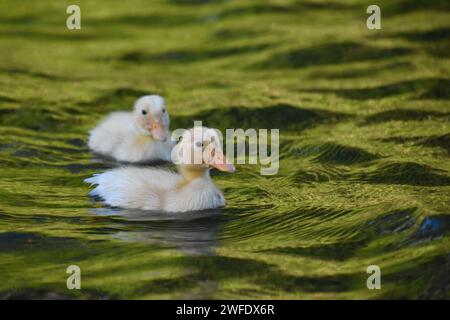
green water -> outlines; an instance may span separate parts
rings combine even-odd
[[[367,1],[209,1],[203,0],[141,1],[77,1],[82,11],[82,30],[68,31],[65,26],[66,8],[72,1],[1,1],[0,9],[0,298],[129,298],[136,299],[187,298],[363,299],[372,298],[450,298],[450,124],[450,39],[449,1],[378,1],[382,9],[382,30],[370,31],[365,26]],[[87,196],[89,189],[82,180],[117,164],[89,153],[86,146],[88,132],[106,112],[129,109],[136,97],[151,93],[165,95],[174,128],[192,126],[194,119],[217,128],[280,128],[280,169],[277,176],[260,176],[258,166],[238,165],[236,174],[214,174],[214,179],[224,191],[228,204],[226,209],[203,213],[165,214],[108,208]],[[82,291],[66,289],[66,268],[73,264],[80,266]],[[366,289],[366,267],[375,264],[381,267],[381,290]]]

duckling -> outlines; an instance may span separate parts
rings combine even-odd
[[[164,99],[160,96],[156,95],[148,95],[139,98],[135,103],[133,112],[114,112],[110,114],[95,128],[91,131],[88,143],[89,148],[95,152],[112,157],[120,161],[133,163],[140,162],[147,162],[159,160],[170,161],[171,150],[175,144],[169,138],[169,124],[170,122]]]
[[[172,157],[178,168],[178,173],[161,169],[152,168],[125,167],[113,169],[86,179],[85,182],[97,185],[89,194],[93,196],[98,196],[104,199],[106,204],[117,207],[150,210],[160,210],[168,212],[183,212],[217,208],[225,206],[225,199],[223,194],[216,186],[209,175],[212,167],[225,172],[235,172],[235,167],[224,157],[217,133],[212,129],[204,127],[197,127],[183,132],[179,141],[172,151]]]

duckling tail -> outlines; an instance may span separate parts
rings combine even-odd
[[[88,196],[93,197],[95,197],[100,196],[99,192],[98,187],[92,190],[88,193]]]
[[[84,180],[85,183],[88,183],[92,185],[98,184],[98,179],[99,179],[98,175],[95,175],[91,177]]]

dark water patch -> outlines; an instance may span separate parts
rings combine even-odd
[[[263,31],[254,30],[254,29],[233,28],[233,29],[229,28],[227,29],[221,29],[213,33],[213,37],[220,39],[227,40],[247,38],[253,38],[263,34]]]
[[[369,207],[351,211],[355,218],[359,215],[370,213],[371,218],[356,224],[352,223],[341,226],[340,233],[353,235],[347,239],[341,239],[342,242],[349,241],[352,243],[355,241],[360,244],[355,250],[362,248],[370,242],[381,238],[386,235],[401,234],[413,228],[416,222],[416,208],[396,209],[392,211],[376,213],[380,210],[376,207]],[[348,213],[343,219],[349,216]]]
[[[3,109],[0,109],[0,120],[1,122],[1,117],[5,115],[13,113],[17,111],[17,109],[14,109],[7,108]]]
[[[0,145],[0,150],[5,151],[9,151],[11,156],[17,158],[36,158],[48,160],[57,160],[58,158],[51,152],[49,152],[43,148],[37,147],[15,142],[15,143],[6,144]]]
[[[88,151],[88,149],[85,145],[84,148],[78,148],[74,149],[74,148],[61,147],[53,146],[49,146],[49,149],[59,152],[67,154],[79,154]]]
[[[402,0],[400,1],[396,1],[391,3],[387,5],[385,10],[387,15],[396,14],[394,15],[403,14],[419,11],[446,11],[450,10],[450,3],[446,0],[427,1],[417,0]]]
[[[414,278],[413,273],[418,270],[422,270],[419,274],[423,275],[425,272],[426,283],[425,288],[422,289],[420,295],[419,293],[418,299],[432,299],[437,300],[450,299],[450,273],[447,271],[450,270],[450,254],[445,254],[433,258],[430,262],[419,265],[416,270],[412,269],[408,275],[410,279]]]
[[[65,160],[70,159],[69,154],[81,154],[87,151],[87,148],[78,148],[78,149],[56,146],[49,145],[45,146],[45,147],[41,145],[42,141],[38,144],[34,144],[19,142],[0,144],[0,151],[3,151],[3,155],[8,155],[12,158],[10,159],[18,161],[22,160],[31,164],[36,160],[40,163],[60,163]]]
[[[424,79],[423,92],[416,98],[423,99],[441,99],[446,100],[450,99],[450,79]]]
[[[406,31],[389,34],[385,37],[392,38],[398,38],[413,42],[415,42],[420,45],[420,49],[433,56],[439,58],[448,58],[450,54],[450,27],[438,27],[438,28],[426,30],[418,30]]]
[[[216,283],[237,280],[241,279],[264,288],[278,292],[282,291],[287,292],[343,292],[351,289],[353,280],[358,277],[351,274],[340,274],[332,276],[297,276],[285,274],[274,266],[265,262],[255,260],[240,258],[217,256],[205,256],[201,259],[188,257],[180,259],[180,263],[188,270],[194,271],[188,276],[182,276],[172,279],[162,279],[152,280],[145,283],[137,289],[136,294],[142,295],[158,293],[180,292],[197,287],[199,283],[203,282]]]
[[[402,48],[381,48],[373,47],[354,42],[347,41],[347,42],[328,43],[302,49],[293,50],[275,54],[267,60],[256,65],[257,68],[264,69],[278,68],[280,69],[301,68],[316,65],[321,65],[340,64],[364,61],[380,60],[395,57],[404,56],[412,52],[410,49]]]
[[[400,72],[416,70],[416,66],[411,63],[407,62],[399,62],[395,63],[388,64],[384,66],[373,68],[373,67],[362,69],[356,69],[348,68],[340,70],[323,70],[310,73],[308,77],[311,78],[316,78],[339,79],[350,79],[362,77],[372,77],[376,74],[387,71],[391,72],[396,71]]]
[[[0,151],[12,150],[13,149],[17,147],[17,144],[13,143],[2,143],[4,144],[0,144]]]
[[[289,4],[257,4],[247,5],[226,9],[220,13],[219,18],[238,18],[242,16],[249,15],[276,14],[297,14],[297,15],[309,10],[347,10],[355,8],[355,6],[336,1],[332,2],[322,3],[310,1],[299,1]]]
[[[316,259],[344,261],[354,256],[357,250],[365,246],[367,242],[355,242],[351,243],[347,243],[329,244],[318,245],[306,247],[286,247],[276,248],[260,251],[275,254],[290,255],[295,256],[308,257]]]
[[[126,227],[121,222],[114,217],[103,216],[101,217],[93,215],[89,216],[73,216],[61,215],[39,214],[26,215],[20,214],[15,215],[13,214],[4,214],[0,212],[0,218],[3,220],[25,224],[37,223],[42,224],[52,224],[59,223],[79,225],[87,224],[91,224],[95,227],[100,228],[99,226],[114,225]],[[66,243],[71,244],[71,238],[61,238],[44,236],[37,233],[24,233],[10,232],[4,237],[10,238],[14,241],[22,239],[31,239],[26,241],[37,244],[41,243],[45,245],[54,243],[58,245],[58,239],[62,239],[61,244],[65,244]],[[17,246],[20,246],[20,242],[17,242]],[[101,241],[100,239],[93,242]]]
[[[121,25],[126,26],[143,27],[141,28],[163,27],[167,28],[174,27],[180,27],[201,22],[201,18],[195,15],[179,14],[170,14],[167,13],[163,14],[147,14],[114,16],[100,19],[86,19],[82,21],[86,26],[99,27],[107,27]]]
[[[377,124],[392,121],[419,121],[437,119],[446,119],[450,120],[450,112],[427,111],[423,110],[405,109],[394,109],[390,110],[384,111],[365,117],[364,124]]]
[[[66,290],[62,293],[60,289],[28,288],[23,288],[19,289],[11,290],[0,292],[0,300],[81,300],[100,300],[117,299],[117,296],[98,290],[87,289],[83,288],[83,290],[72,290],[73,292],[70,290]]]
[[[161,160],[143,161],[130,163],[125,161],[119,161],[113,157],[108,155],[97,153],[91,150],[89,150],[92,157],[90,158],[90,162],[102,165],[106,167],[114,167],[131,165],[138,166],[146,166],[157,167],[161,168],[166,169],[173,164],[169,161]],[[214,175],[214,173],[211,174]]]
[[[398,37],[406,39],[406,40],[415,41],[431,42],[443,40],[450,40],[450,28],[446,27],[439,28],[423,31],[409,31],[398,33],[391,35],[394,37]]]
[[[14,103],[19,101],[13,98],[1,95],[0,96],[0,103]],[[0,116],[2,111],[3,113],[3,110],[0,110]]]
[[[353,258],[359,252],[357,251],[367,246],[367,244],[383,235],[403,232],[409,230],[414,227],[416,219],[415,214],[416,208],[411,208],[407,209],[402,209],[382,214],[360,224],[356,226],[342,227],[347,229],[354,235],[354,239],[348,241],[342,240],[338,243],[326,244],[321,244],[310,246],[286,247],[276,248],[260,251],[276,254],[282,254],[330,260],[342,261]],[[344,215],[332,215],[333,219],[348,216],[349,212]],[[321,221],[326,217],[320,217]],[[323,227],[322,232],[326,229]],[[370,210],[369,208],[364,210]]]
[[[51,166],[60,169],[68,170],[70,172],[74,174],[76,174],[90,170],[95,170],[104,169],[105,165],[101,163],[91,163],[87,164],[77,163],[66,163],[68,164],[57,165],[53,165]]]
[[[424,137],[412,137],[398,136],[394,136],[392,137],[382,138],[378,140],[384,142],[391,142],[399,144],[403,144],[412,141],[416,141],[423,138]]]
[[[0,125],[5,126],[10,126],[23,128],[31,130],[43,131],[60,130],[68,127],[69,123],[68,118],[66,122],[60,115],[50,110],[46,107],[30,106],[16,109],[14,112],[8,112],[0,116]],[[70,119],[70,124],[74,124],[74,119]],[[31,104],[38,104],[37,102]]]
[[[5,204],[12,207],[21,208],[32,208],[34,209],[39,208],[43,208],[44,210],[55,209],[63,209],[67,208],[67,203],[64,203],[64,201],[58,202],[57,199],[52,199],[51,198],[52,202],[42,202],[37,196],[31,197],[27,194],[25,192],[21,193],[13,192],[2,190],[0,194],[1,194],[0,203]],[[82,204],[77,204],[71,205],[71,208],[76,209],[80,209],[89,208],[89,203],[84,203]],[[44,195],[41,199],[48,200],[48,196]],[[59,199],[62,199],[61,195]]]
[[[226,0],[169,0],[169,2],[174,4],[181,5],[196,5],[213,4],[224,3],[228,1]]]
[[[141,51],[135,51],[129,52],[119,57],[119,60],[130,63],[189,63],[227,57],[247,54],[261,51],[269,47],[269,44],[260,44],[258,45],[251,45],[230,47],[226,48],[208,49],[186,49],[174,50],[155,54],[151,54]]]
[[[380,156],[371,153],[361,148],[334,143],[324,143],[322,144],[313,144],[295,148],[291,150],[291,154],[297,157],[314,157],[313,161],[317,162],[335,164],[349,165],[371,161],[380,159]]]
[[[86,114],[86,110],[84,110],[78,106],[79,107],[72,105],[64,105],[59,108],[59,110],[62,112],[75,116],[79,116],[84,115]]]
[[[449,57],[450,51],[450,27],[440,27],[435,29],[425,30],[417,30],[400,32],[389,35],[387,37],[404,39],[412,42],[416,42],[420,44],[422,50],[433,56],[440,58],[444,58]]]
[[[229,89],[233,87],[233,84],[230,83],[225,81],[210,81],[204,84],[206,85],[203,86],[216,89]]]
[[[15,151],[15,156],[6,155],[2,154],[0,158],[0,165],[9,168],[46,168],[61,169],[75,174],[87,171],[98,170],[112,167],[110,164],[101,162],[87,162],[83,159],[74,159],[72,155],[57,154],[36,149],[36,150],[26,148],[19,151]]]
[[[271,266],[265,263],[249,259],[215,256],[202,256],[201,259],[188,257],[178,258],[178,262],[187,270],[192,272],[187,276],[182,276],[171,279],[157,279],[145,282],[140,287],[136,288],[136,294],[143,295],[154,293],[181,292],[197,287],[199,283],[206,282],[210,282],[215,283],[219,281],[243,278],[254,273],[262,274],[266,271],[270,270]]]
[[[261,4],[253,4],[255,5],[250,5],[237,7],[224,10],[220,13],[219,18],[225,18],[232,17],[236,18],[240,16],[249,15],[256,15],[268,13],[275,14],[285,13],[289,13],[294,14],[294,7],[290,5]]]
[[[12,75],[23,75],[35,78],[48,80],[57,81],[70,81],[81,80],[83,79],[77,78],[72,78],[64,76],[56,75],[48,73],[18,68],[0,68],[0,73],[4,73]],[[0,100],[1,102],[1,97]]]
[[[76,168],[80,170],[72,170],[65,168],[61,168],[69,171],[67,175],[61,174],[60,175],[53,177],[48,177],[42,178],[42,182],[43,181],[49,185],[57,186],[70,187],[68,186],[75,187],[79,187],[83,185],[82,180],[83,177],[74,174],[82,173],[87,169],[85,168],[82,169],[78,168]],[[108,167],[100,165],[94,168],[98,170],[109,168]]]
[[[450,178],[446,171],[433,168],[427,165],[420,164],[413,162],[405,162],[401,163],[394,163],[384,164],[378,167],[365,169],[364,171],[347,175],[350,180],[359,181],[376,184],[393,184],[419,186],[450,186]]]
[[[18,250],[23,250],[29,248],[33,248],[37,246],[58,245],[60,244],[65,245],[73,244],[75,241],[74,239],[70,238],[50,237],[41,235],[37,233],[31,233],[9,232],[0,233],[0,250],[4,252],[8,252]]]
[[[390,292],[382,293],[377,299],[405,299],[413,295],[417,299],[450,299],[450,275],[448,271],[450,268],[450,255],[446,253],[426,259],[422,258],[416,258],[404,263],[406,266],[400,268],[400,270],[391,271],[390,268],[385,268],[383,272],[383,281],[394,284],[397,288],[403,288],[407,286],[409,290],[395,290]]]
[[[297,107],[289,104],[279,104],[275,105],[258,108],[244,107],[234,107],[213,109],[202,111],[193,115],[179,116],[172,116],[173,127],[180,128],[188,128],[192,127],[195,120],[202,120],[204,125],[211,127],[220,129],[233,128],[241,128],[245,129],[252,128],[258,129],[277,128],[284,130],[300,130],[321,123],[331,123],[348,118],[347,114],[316,109],[309,109]]]
[[[35,157],[41,154],[40,150],[34,149],[21,149],[12,153],[13,156],[16,157]]]
[[[279,276],[270,274],[269,280],[275,281],[269,283],[269,286],[276,290],[284,290],[288,292],[343,292],[351,290],[353,286],[353,282],[357,282],[362,277],[357,274],[340,274],[320,276]],[[280,279],[280,283],[275,283]]]
[[[416,232],[411,236],[411,240],[416,241],[427,239],[425,240],[431,240],[439,238],[444,236],[450,233],[450,215],[443,214],[441,215],[435,215],[426,217],[422,222],[420,226]]]
[[[105,207],[92,210],[92,213],[98,216],[107,216],[121,218],[115,221],[121,230],[126,230],[126,232],[113,232],[115,238],[125,241],[151,243],[162,243],[167,244],[183,252],[197,255],[201,254],[206,255],[214,254],[214,251],[218,244],[218,234],[223,225],[229,218],[225,217],[220,209],[212,210],[206,210],[194,212],[174,213],[169,213],[158,211],[150,211],[134,209],[125,209]]]
[[[450,134],[446,134],[444,135],[436,135],[428,137],[422,140],[419,140],[416,144],[427,147],[437,147],[445,149],[447,151],[447,155],[450,155]]]
[[[391,137],[380,139],[380,141],[385,142],[393,142],[399,144],[412,143],[419,146],[435,148],[441,148],[447,151],[447,155],[450,155],[450,134],[443,135],[435,135],[426,137],[422,136],[411,137],[399,136]]]
[[[72,138],[64,140],[69,144],[78,147],[84,147],[86,146],[86,142],[84,140],[77,138]]]
[[[94,106],[102,112],[111,108],[115,110],[132,110],[135,101],[140,97],[145,95],[158,94],[154,92],[139,90],[126,87],[121,87],[106,92],[91,101],[83,102],[77,104],[82,107],[90,106],[88,107]]]
[[[450,98],[450,80],[443,78],[424,78],[420,79],[404,81],[395,83],[368,88],[348,89],[330,89],[326,88],[314,89],[309,89],[299,90],[302,91],[317,93],[333,93],[341,97],[351,99],[357,100],[380,99],[397,95],[406,94],[412,94],[417,99],[442,99],[446,100]]]
[[[417,208],[410,208],[406,209],[396,210],[395,211],[380,215],[373,219],[366,222],[362,224],[359,228],[366,238],[374,238],[384,234],[400,233],[407,230],[411,228],[415,225],[416,220],[415,213]]]
[[[22,38],[35,41],[64,41],[68,42],[75,41],[92,41],[103,40],[120,39],[124,36],[116,34],[105,32],[101,33],[83,32],[84,33],[76,32],[69,32],[65,31],[61,32],[46,32],[41,30],[27,29],[20,30],[10,30],[2,32],[2,37],[17,38]]]
[[[19,16],[4,16],[0,17],[0,23],[2,24],[6,24],[23,25],[23,26],[36,24],[40,22],[41,22],[41,18],[39,16],[33,15],[23,15]]]
[[[431,42],[428,46],[423,46],[423,48],[426,52],[434,57],[438,58],[442,58],[445,59],[450,57],[450,41],[444,40],[440,41]]]

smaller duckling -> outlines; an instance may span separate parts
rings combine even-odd
[[[134,112],[114,112],[110,114],[95,128],[91,131],[88,143],[89,148],[95,152],[112,157],[120,161],[135,163],[144,162],[149,162],[159,160],[170,161],[171,151],[175,143],[170,140],[169,125],[170,122],[164,99],[160,96],[156,95],[148,95],[140,98],[134,103]]]
[[[186,131],[181,135],[181,139],[172,151],[172,157],[178,166],[178,173],[161,169],[151,168],[123,167],[110,170],[85,180],[85,182],[97,185],[91,192],[91,196],[99,196],[104,199],[106,204],[117,207],[150,210],[160,210],[168,212],[181,212],[211,209],[225,206],[225,199],[223,194],[216,186],[212,180],[209,172],[211,167],[228,172],[235,172],[235,167],[224,157],[217,133],[212,129],[204,127],[197,127]],[[193,131],[199,129],[200,134]]]

